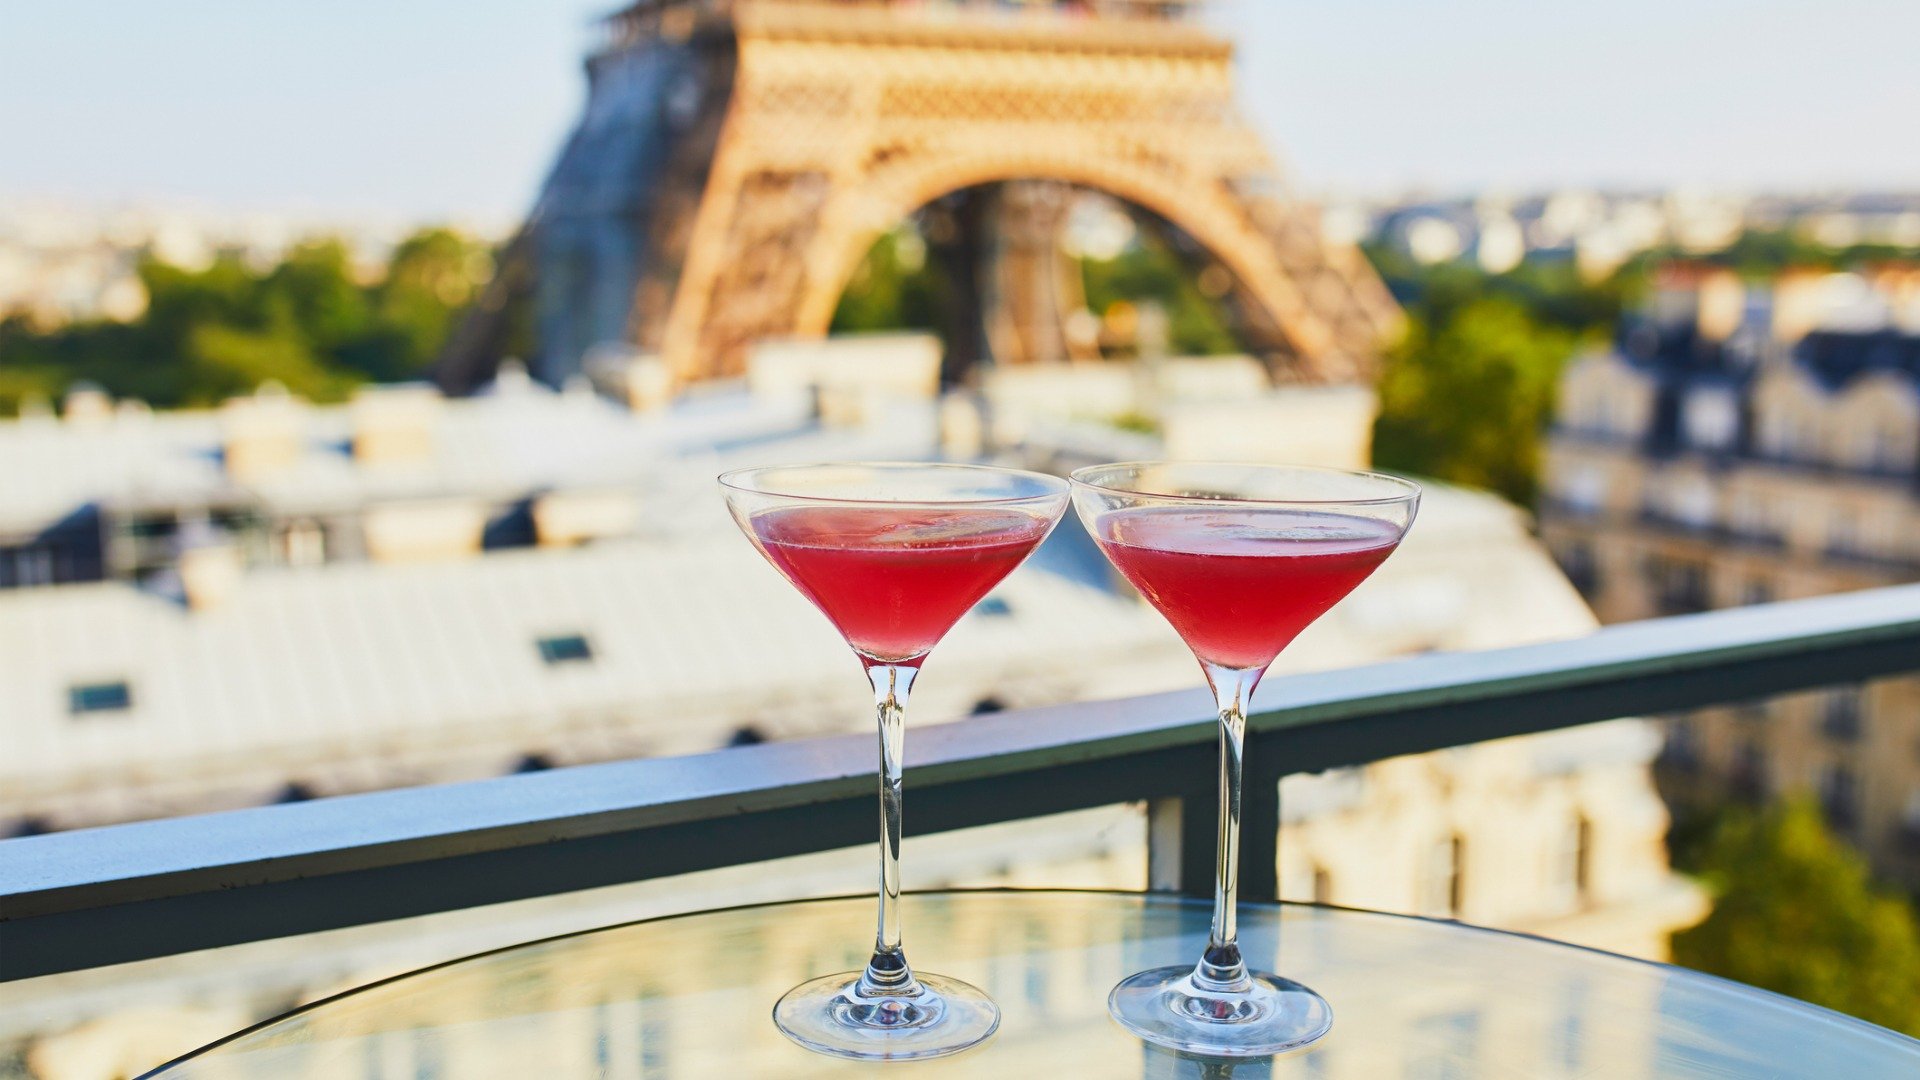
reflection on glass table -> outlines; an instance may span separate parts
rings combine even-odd
[[[501,1078],[641,1080],[675,1077],[821,1077],[882,1073],[932,1077],[1318,1078],[1322,1080],[1632,1078],[1844,1077],[1853,1080],[1920,1077],[1920,1042],[1837,1014],[1699,974],[1519,936],[1433,921],[1298,905],[1241,905],[1240,938],[1249,961],[1295,973],[1339,1003],[1332,1033],[1309,1051],[1277,1058],[1224,1061],[1179,1056],[1144,1044],[1108,1018],[1105,995],[1115,982],[1136,970],[1189,957],[1208,937],[1208,903],[1151,894],[999,891],[915,894],[902,900],[926,963],[985,989],[1004,1010],[1002,1028],[989,1042],[957,1056],[914,1063],[858,1064],[814,1055],[782,1038],[769,1016],[775,1001],[803,975],[862,963],[861,929],[872,919],[871,897],[761,906],[655,920],[534,943],[428,969],[329,999],[226,1040],[158,1072],[171,1080],[230,1078]]]

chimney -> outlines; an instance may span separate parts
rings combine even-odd
[[[1784,344],[1796,343],[1821,324],[1827,313],[1827,271],[1807,268],[1791,268],[1780,273],[1773,281],[1771,291],[1770,330],[1774,341]]]
[[[178,571],[186,602],[191,611],[207,611],[222,607],[237,591],[245,574],[240,550],[231,543],[212,543],[207,545],[190,547],[179,554]]]
[[[106,392],[96,384],[85,380],[73,384],[68,390],[63,401],[62,416],[67,424],[74,427],[99,428],[109,422],[113,415],[113,402]]]
[[[1288,386],[1254,398],[1169,403],[1162,409],[1161,420],[1166,457],[1172,460],[1212,460],[1301,464],[1360,470],[1369,467],[1373,426],[1379,407],[1372,388],[1360,385]]]
[[[824,422],[834,426],[857,426],[881,417],[889,403],[904,400],[933,402],[938,396],[942,348],[937,338],[922,333],[852,335],[812,341],[772,341],[755,344],[747,358],[748,391],[758,398],[812,395]]]
[[[1703,278],[1698,287],[1697,327],[1701,337],[1712,341],[1724,341],[1737,331],[1743,322],[1745,310],[1745,288],[1736,274],[1729,270],[1720,270]]]
[[[366,550],[369,558],[377,562],[392,563],[451,560],[477,555],[481,549],[486,517],[484,509],[479,503],[462,500],[446,500],[429,502],[383,504],[369,508],[365,513],[363,525]]]
[[[597,393],[609,399],[623,402],[635,413],[651,412],[663,408],[672,400],[676,387],[671,369],[657,354],[641,352],[624,343],[603,343],[588,349],[582,360],[582,368]]]
[[[437,435],[443,400],[436,389],[424,384],[365,388],[357,394],[351,406],[353,456],[357,464],[364,466],[423,464],[433,460],[437,444]]]
[[[304,453],[308,419],[305,405],[276,383],[264,384],[253,396],[230,399],[221,410],[225,463],[229,475],[241,482],[254,481],[292,467]]]
[[[1711,340],[1724,340],[1739,328],[1744,317],[1745,289],[1737,275],[1731,270],[1702,263],[1678,262],[1662,266],[1656,276],[1655,288],[1649,307],[1655,322],[1669,327],[1693,325],[1701,337]]]
[[[538,542],[543,546],[570,546],[597,540],[628,535],[634,532],[640,520],[640,507],[636,495],[632,491],[613,489],[550,492],[534,500],[532,511]]]
[[[625,398],[630,409],[637,413],[655,412],[665,408],[674,397],[675,383],[671,368],[657,356],[647,355],[633,359],[625,371]]]

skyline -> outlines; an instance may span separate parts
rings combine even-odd
[[[1241,0],[1216,4],[1210,18],[1239,42],[1242,101],[1301,191],[1342,193],[1528,191],[1557,187],[1696,188],[1722,191],[1913,190],[1920,187],[1920,142],[1896,137],[1920,110],[1920,88],[1901,43],[1920,39],[1920,7],[1883,0],[1840,0],[1823,8],[1783,2],[1623,0],[1604,9],[1537,10],[1503,0],[1465,0],[1443,12],[1405,0],[1342,7]],[[580,109],[589,19],[610,6],[578,0],[415,4],[396,12],[362,0],[316,9],[255,7],[236,0],[202,0],[164,10],[118,1],[85,11],[46,7],[14,15],[14,32],[0,38],[0,107],[13,119],[12,151],[0,157],[0,198],[53,198],[84,204],[137,203],[407,219],[516,219],[526,208]]]

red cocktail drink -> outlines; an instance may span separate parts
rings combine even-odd
[[[1229,669],[1264,668],[1303,630],[1371,574],[1398,545],[1401,529],[1378,519],[1280,508],[1231,508],[1215,510],[1155,506],[1116,510],[1097,518],[1095,538],[1114,566],[1161,612],[1201,661]]]
[[[956,1053],[989,1038],[999,1023],[998,1010],[980,989],[951,978],[914,971],[905,959],[898,913],[903,804],[904,709],[924,658],[953,625],[1041,543],[1064,512],[1069,486],[1056,477],[984,466],[904,463],[842,463],[743,469],[719,477],[731,514],[765,558],[827,617],[860,658],[874,696],[879,738],[880,872],[874,949],[864,970],[814,978],[788,992],[774,1006],[773,1021],[790,1039],[817,1052],[858,1060],[912,1060]]]
[[[859,653],[873,661],[918,663],[963,615],[1030,553],[1052,526],[1051,520],[1023,512],[986,509],[809,506],[774,509],[752,517],[753,535],[767,557],[824,614]]]
[[[1220,723],[1220,806],[1213,924],[1207,949],[1195,966],[1174,965],[1137,973],[1115,986],[1108,1011],[1127,1030],[1163,1048],[1215,1057],[1250,1057],[1282,1053],[1312,1044],[1330,1029],[1332,1009],[1312,989],[1270,973],[1250,970],[1238,944],[1236,909],[1248,702],[1268,667],[1287,645],[1374,572],[1396,548],[1418,511],[1418,487],[1388,475],[1317,468],[1226,463],[1134,462],[1090,467],[1073,472],[1074,499],[1082,520],[1111,563],[1165,617],[1197,657],[1215,697]]]

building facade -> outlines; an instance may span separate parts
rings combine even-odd
[[[1920,271],[1888,266],[1861,274],[1789,273],[1764,287],[1743,283],[1728,271],[1683,266],[1667,271],[1646,310],[1629,321],[1616,348],[1582,357],[1568,367],[1546,458],[1541,534],[1603,620],[1614,623],[1920,580]],[[1920,883],[1920,682],[1900,679],[1712,709],[1671,721],[1663,774],[1675,799],[1813,794],[1834,827],[1857,843],[1889,877]]]

